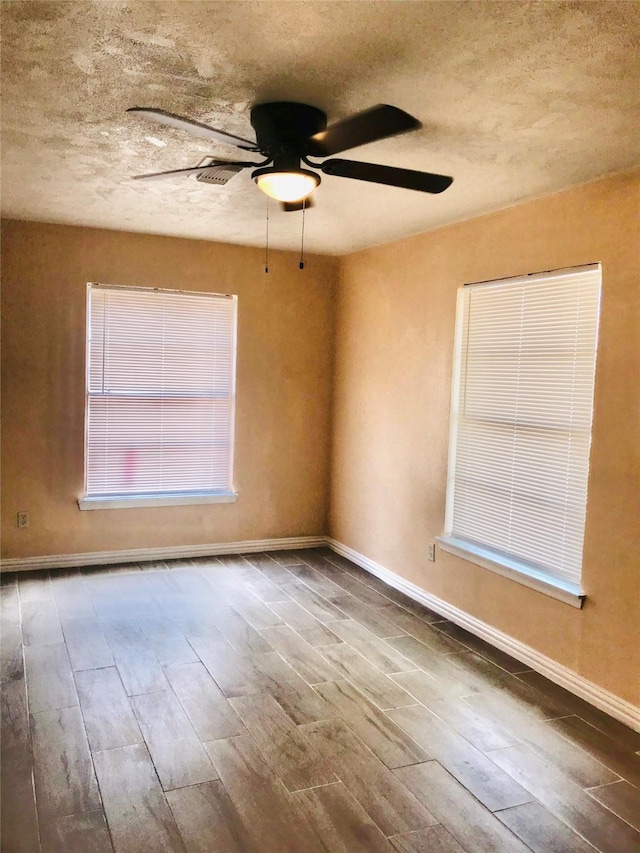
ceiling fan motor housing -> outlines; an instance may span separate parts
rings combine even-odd
[[[308,138],[326,129],[327,117],[325,113],[316,107],[292,102],[271,102],[254,106],[251,110],[250,120],[256,134],[257,145],[261,152],[271,155],[280,167],[288,165],[279,161],[282,155],[304,156],[307,152],[306,145]]]

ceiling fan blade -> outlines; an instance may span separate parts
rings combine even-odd
[[[314,156],[327,156],[374,141],[410,131],[419,129],[422,125],[417,119],[397,107],[381,104],[330,125],[327,129],[316,134],[308,139],[308,153]]]
[[[160,180],[170,178],[194,175],[200,180],[211,183],[221,184],[225,184],[238,172],[245,168],[244,164],[221,161],[215,161],[208,165],[133,176],[133,180]],[[245,164],[250,167],[253,164]]]
[[[159,109],[135,107],[127,110],[157,122],[180,130],[184,130],[209,140],[226,143],[247,150],[256,150],[256,143],[210,127],[204,124]]]
[[[326,174],[366,181],[435,194],[440,193],[447,189],[453,181],[452,177],[406,169],[342,159],[331,159],[323,163],[320,168]]]
[[[300,211],[304,209],[309,209],[315,206],[315,203],[312,198],[307,198],[306,200],[298,202],[281,202],[280,205],[282,210],[286,212],[293,212]]]

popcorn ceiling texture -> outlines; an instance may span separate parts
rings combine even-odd
[[[268,100],[298,100],[323,108],[332,121],[380,102],[395,104],[417,116],[424,124],[422,131],[362,147],[340,156],[454,175],[454,185],[440,197],[324,176],[307,220],[305,240],[308,250],[337,255],[444,225],[635,166],[638,162],[640,51],[640,5],[630,2],[313,2],[241,2],[48,2],[14,0],[2,3],[3,216],[259,245],[264,241],[266,200],[244,171],[223,187],[199,184],[193,178],[151,183],[132,183],[131,175],[196,165],[206,155],[234,158],[238,151],[124,113],[129,106],[155,106],[253,139],[248,113],[252,104]],[[273,246],[292,249],[299,245],[301,216],[272,209],[270,236]]]

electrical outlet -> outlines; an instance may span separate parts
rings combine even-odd
[[[435,542],[432,542],[428,544],[428,560],[432,562],[435,562],[435,558],[436,550]]]
[[[17,528],[25,528],[29,527],[29,513],[25,511],[18,511],[17,516]]]

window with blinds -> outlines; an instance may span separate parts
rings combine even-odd
[[[459,290],[453,396],[445,542],[471,547],[486,558],[535,576],[556,579],[568,589],[580,591],[601,282],[600,265],[465,286]]]
[[[85,498],[212,494],[232,492],[232,478],[235,383],[236,297],[232,296],[88,284],[88,304]]]

